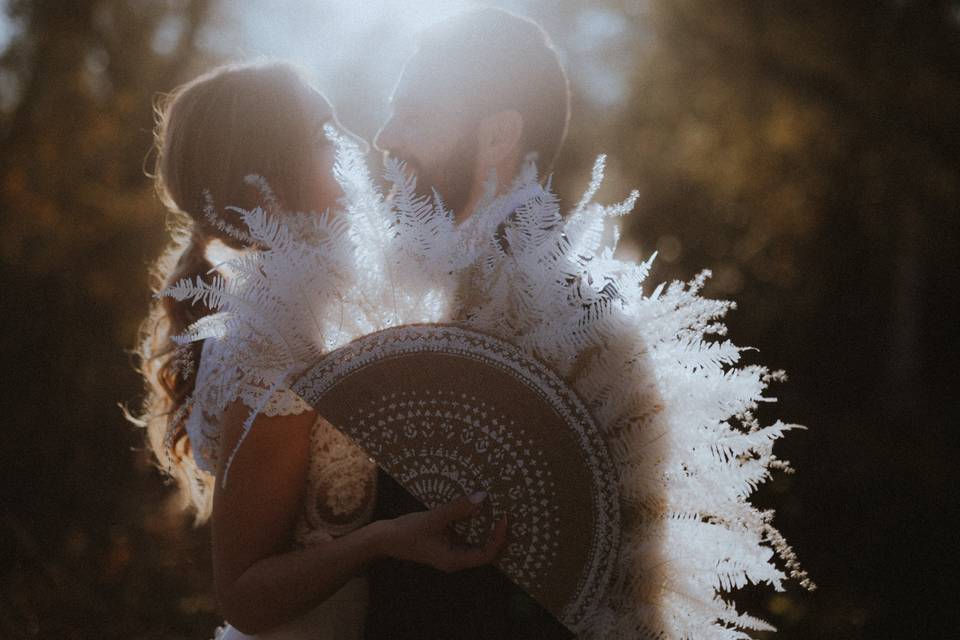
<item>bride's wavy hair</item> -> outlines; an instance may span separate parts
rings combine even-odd
[[[213,278],[213,266],[205,256],[208,243],[215,239],[234,249],[246,249],[242,234],[228,233],[225,228],[242,229],[242,221],[223,204],[249,208],[257,204],[257,192],[244,181],[249,174],[263,175],[287,210],[311,210],[318,121],[316,115],[324,98],[311,88],[296,68],[281,62],[221,66],[158,98],[155,104],[156,124],[154,132],[156,159],[153,175],[156,192],[168,211],[168,226],[172,240],[151,269],[151,290],[155,293],[182,279]],[[136,353],[146,389],[140,416],[127,416],[145,429],[146,442],[158,465],[179,487],[183,507],[193,506],[197,525],[208,520],[212,507],[213,477],[197,467],[185,427],[199,364],[202,342],[180,347],[170,339],[211,311],[200,304],[156,297],[142,326]],[[211,202],[218,206],[215,216],[211,215]]]

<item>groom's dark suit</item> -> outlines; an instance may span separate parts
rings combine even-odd
[[[494,566],[489,565],[452,573],[446,573],[418,563],[402,561],[390,558],[373,563],[369,569],[370,598],[364,638],[368,640],[531,640],[572,639],[573,634]],[[423,506],[382,470],[378,470],[377,501],[374,519],[394,518],[406,513],[425,510]]]

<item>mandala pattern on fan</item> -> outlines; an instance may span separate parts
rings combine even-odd
[[[449,326],[413,326],[384,330],[357,340],[325,357],[298,381],[294,390],[382,465],[396,480],[430,509],[482,487],[491,493],[479,514],[457,530],[468,541],[476,544],[487,538],[496,520],[506,511],[509,515],[512,540],[496,565],[573,630],[604,599],[619,545],[619,506],[616,477],[609,453],[581,402],[555,374],[507,343],[476,332]]]
[[[510,503],[516,506],[510,520],[517,519],[511,528],[512,541],[500,566],[528,590],[542,590],[544,571],[555,562],[559,543],[555,536],[560,527],[559,506],[549,498],[560,491],[552,469],[545,464],[543,452],[534,447],[526,429],[475,395],[444,391],[438,383],[438,389],[393,393],[372,400],[349,420],[352,432],[359,441],[373,444],[369,452],[377,460],[393,454],[391,465],[401,470],[396,479],[426,505],[444,504],[478,488],[489,489],[493,482],[484,475],[492,463],[502,470],[497,483],[506,486]],[[494,500],[491,509],[456,529],[470,544],[481,544],[495,521],[503,514],[502,506]],[[426,444],[430,446],[400,446],[399,455],[390,451],[402,441]]]

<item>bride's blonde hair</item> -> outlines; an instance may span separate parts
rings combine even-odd
[[[304,81],[299,71],[282,62],[221,66],[183,85],[156,101],[154,142],[157,154],[154,174],[155,190],[168,211],[168,227],[173,238],[151,270],[151,288],[154,293],[184,278],[210,278],[211,264],[205,256],[208,243],[214,238],[235,249],[244,249],[244,242],[227,233],[204,213],[211,201],[218,205],[217,220],[242,228],[240,219],[223,208],[224,204],[249,208],[255,204],[256,193],[243,180],[250,173],[265,177],[286,209],[304,211],[316,208],[310,200],[313,187],[318,120],[317,113],[330,105]],[[159,467],[178,484],[183,505],[195,508],[197,525],[207,520],[212,507],[213,477],[197,467],[185,428],[201,352],[201,342],[178,348],[171,338],[211,311],[201,305],[166,297],[155,299],[141,328],[137,354],[147,393],[139,416],[130,418],[145,429],[147,444]]]

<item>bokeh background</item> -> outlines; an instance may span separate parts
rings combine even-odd
[[[957,408],[955,325],[960,185],[960,2],[952,0],[668,0],[492,2],[537,19],[551,33],[569,69],[575,93],[571,130],[555,179],[567,203],[583,189],[596,153],[610,154],[610,171],[600,199],[619,200],[634,186],[641,190],[640,206],[624,223],[630,250],[641,256],[660,251],[650,282],[691,278],[704,267],[714,271],[706,294],[739,302],[728,323],[733,341],[758,348],[748,359],[788,371],[791,379],[771,390],[780,400],[766,415],[809,426],[777,445],[798,471],[763,486],[755,501],[778,511],[776,522],[819,587],[818,591],[749,589],[735,597],[780,628],[779,638],[956,638]],[[194,528],[144,453],[141,433],[123,419],[119,404],[137,407],[142,390],[129,353],[148,304],[146,270],[163,245],[165,217],[149,181],[153,98],[221,61],[271,56],[296,60],[336,104],[342,122],[369,140],[386,114],[386,101],[418,29],[473,2],[445,1],[0,0],[0,346],[2,365],[0,444],[0,638],[206,639],[219,621],[212,600],[207,528]]]

